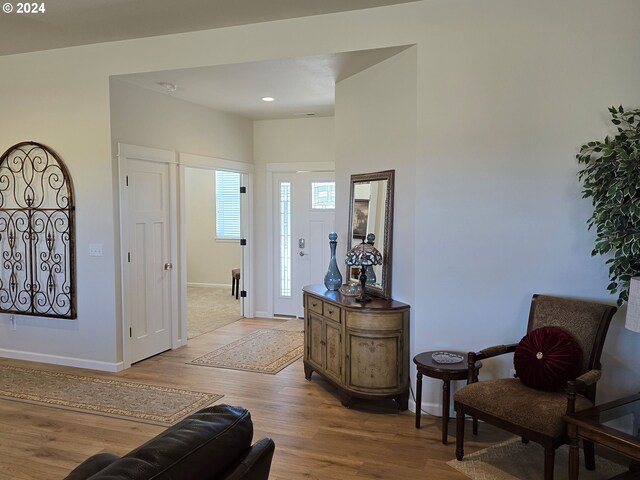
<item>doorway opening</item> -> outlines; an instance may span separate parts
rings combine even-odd
[[[188,340],[234,322],[242,317],[242,299],[239,284],[236,290],[232,272],[242,280],[241,267],[242,248],[240,244],[241,234],[241,173],[222,170],[185,167],[184,190],[184,216],[186,252],[186,293],[187,312],[186,319]]]

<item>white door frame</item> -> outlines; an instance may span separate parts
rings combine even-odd
[[[123,369],[131,367],[130,346],[131,339],[129,335],[130,320],[128,316],[129,307],[128,298],[128,277],[125,273],[127,268],[125,252],[129,252],[128,209],[128,202],[124,187],[128,172],[127,159],[169,164],[169,233],[171,245],[169,262],[175,265],[177,257],[177,221],[176,160],[175,152],[167,150],[118,143],[118,152],[120,224],[120,270],[122,330],[122,345]],[[178,273],[176,267],[170,271],[170,278],[171,286],[170,290],[171,308],[170,316],[171,322],[171,348],[174,349],[182,345],[182,338],[178,333]]]
[[[274,200],[273,177],[273,173],[321,172],[335,172],[335,162],[331,161],[325,162],[303,162],[281,163],[266,163],[266,216],[267,220],[266,245],[268,254],[266,258],[272,258],[274,249]],[[256,312],[256,316],[261,317],[273,317],[274,309],[274,304],[273,300],[274,292],[274,287],[272,279],[274,278],[274,260],[267,262],[267,301],[267,312]]]
[[[122,186],[126,180],[127,171],[126,164],[127,159],[132,159],[169,164],[170,202],[170,222],[171,261],[174,265],[171,275],[171,302],[172,306],[171,319],[171,348],[174,349],[187,344],[186,257],[185,199],[185,168],[190,167],[234,171],[247,175],[247,193],[241,204],[241,212],[242,231],[246,233],[247,245],[243,251],[241,268],[243,268],[242,288],[250,292],[244,302],[244,316],[250,318],[254,317],[254,297],[253,260],[254,256],[253,235],[253,165],[236,161],[177,152],[168,150],[118,143],[120,251],[120,269],[122,333],[122,364],[124,369],[131,367],[130,350],[129,323],[127,313],[127,300],[126,255],[128,251],[127,203]]]
[[[253,299],[255,292],[253,285],[253,255],[254,249],[253,240],[253,164],[212,157],[179,152],[178,156],[179,184],[178,202],[180,206],[179,211],[178,231],[180,287],[180,316],[182,320],[180,330],[182,338],[187,339],[187,292],[187,261],[185,207],[185,167],[213,170],[221,170],[237,172],[247,176],[247,186],[247,193],[241,199],[241,231],[248,245],[242,249],[241,262],[242,273],[240,290],[248,290],[248,296],[244,298],[243,309],[243,315],[248,318],[254,318],[254,303]]]

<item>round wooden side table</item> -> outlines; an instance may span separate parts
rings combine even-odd
[[[457,363],[439,363],[433,360],[432,355],[437,351],[430,351],[416,355],[413,360],[417,369],[416,400],[416,428],[420,428],[422,393],[422,376],[425,375],[432,378],[441,379],[443,383],[442,402],[443,406],[442,417],[442,443],[447,445],[450,402],[450,384],[451,380],[468,380],[468,353],[450,351],[446,352],[456,355],[459,355],[463,357],[462,361]],[[482,366],[481,362],[477,360],[474,370],[474,380],[477,380],[478,371]],[[473,418],[473,433],[477,435],[477,419]]]

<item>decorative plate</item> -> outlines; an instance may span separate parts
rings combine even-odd
[[[353,283],[351,284],[343,285],[340,289],[340,293],[345,296],[350,296],[352,297],[359,296],[361,292],[361,287],[357,284]]]
[[[453,364],[462,362],[465,358],[463,356],[458,354],[444,351],[440,351],[432,353],[432,358],[436,363],[447,364]]]

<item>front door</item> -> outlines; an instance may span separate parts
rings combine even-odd
[[[274,247],[274,314],[303,317],[302,288],[306,285],[323,282],[330,256],[328,234],[335,229],[335,176],[333,172],[274,173]]]
[[[124,290],[125,320],[129,328],[129,359],[132,364],[171,348],[172,276],[170,217],[170,169],[174,166],[170,164],[126,158],[125,163],[125,176],[122,195],[124,219],[123,245],[126,249],[124,254],[125,286]]]

